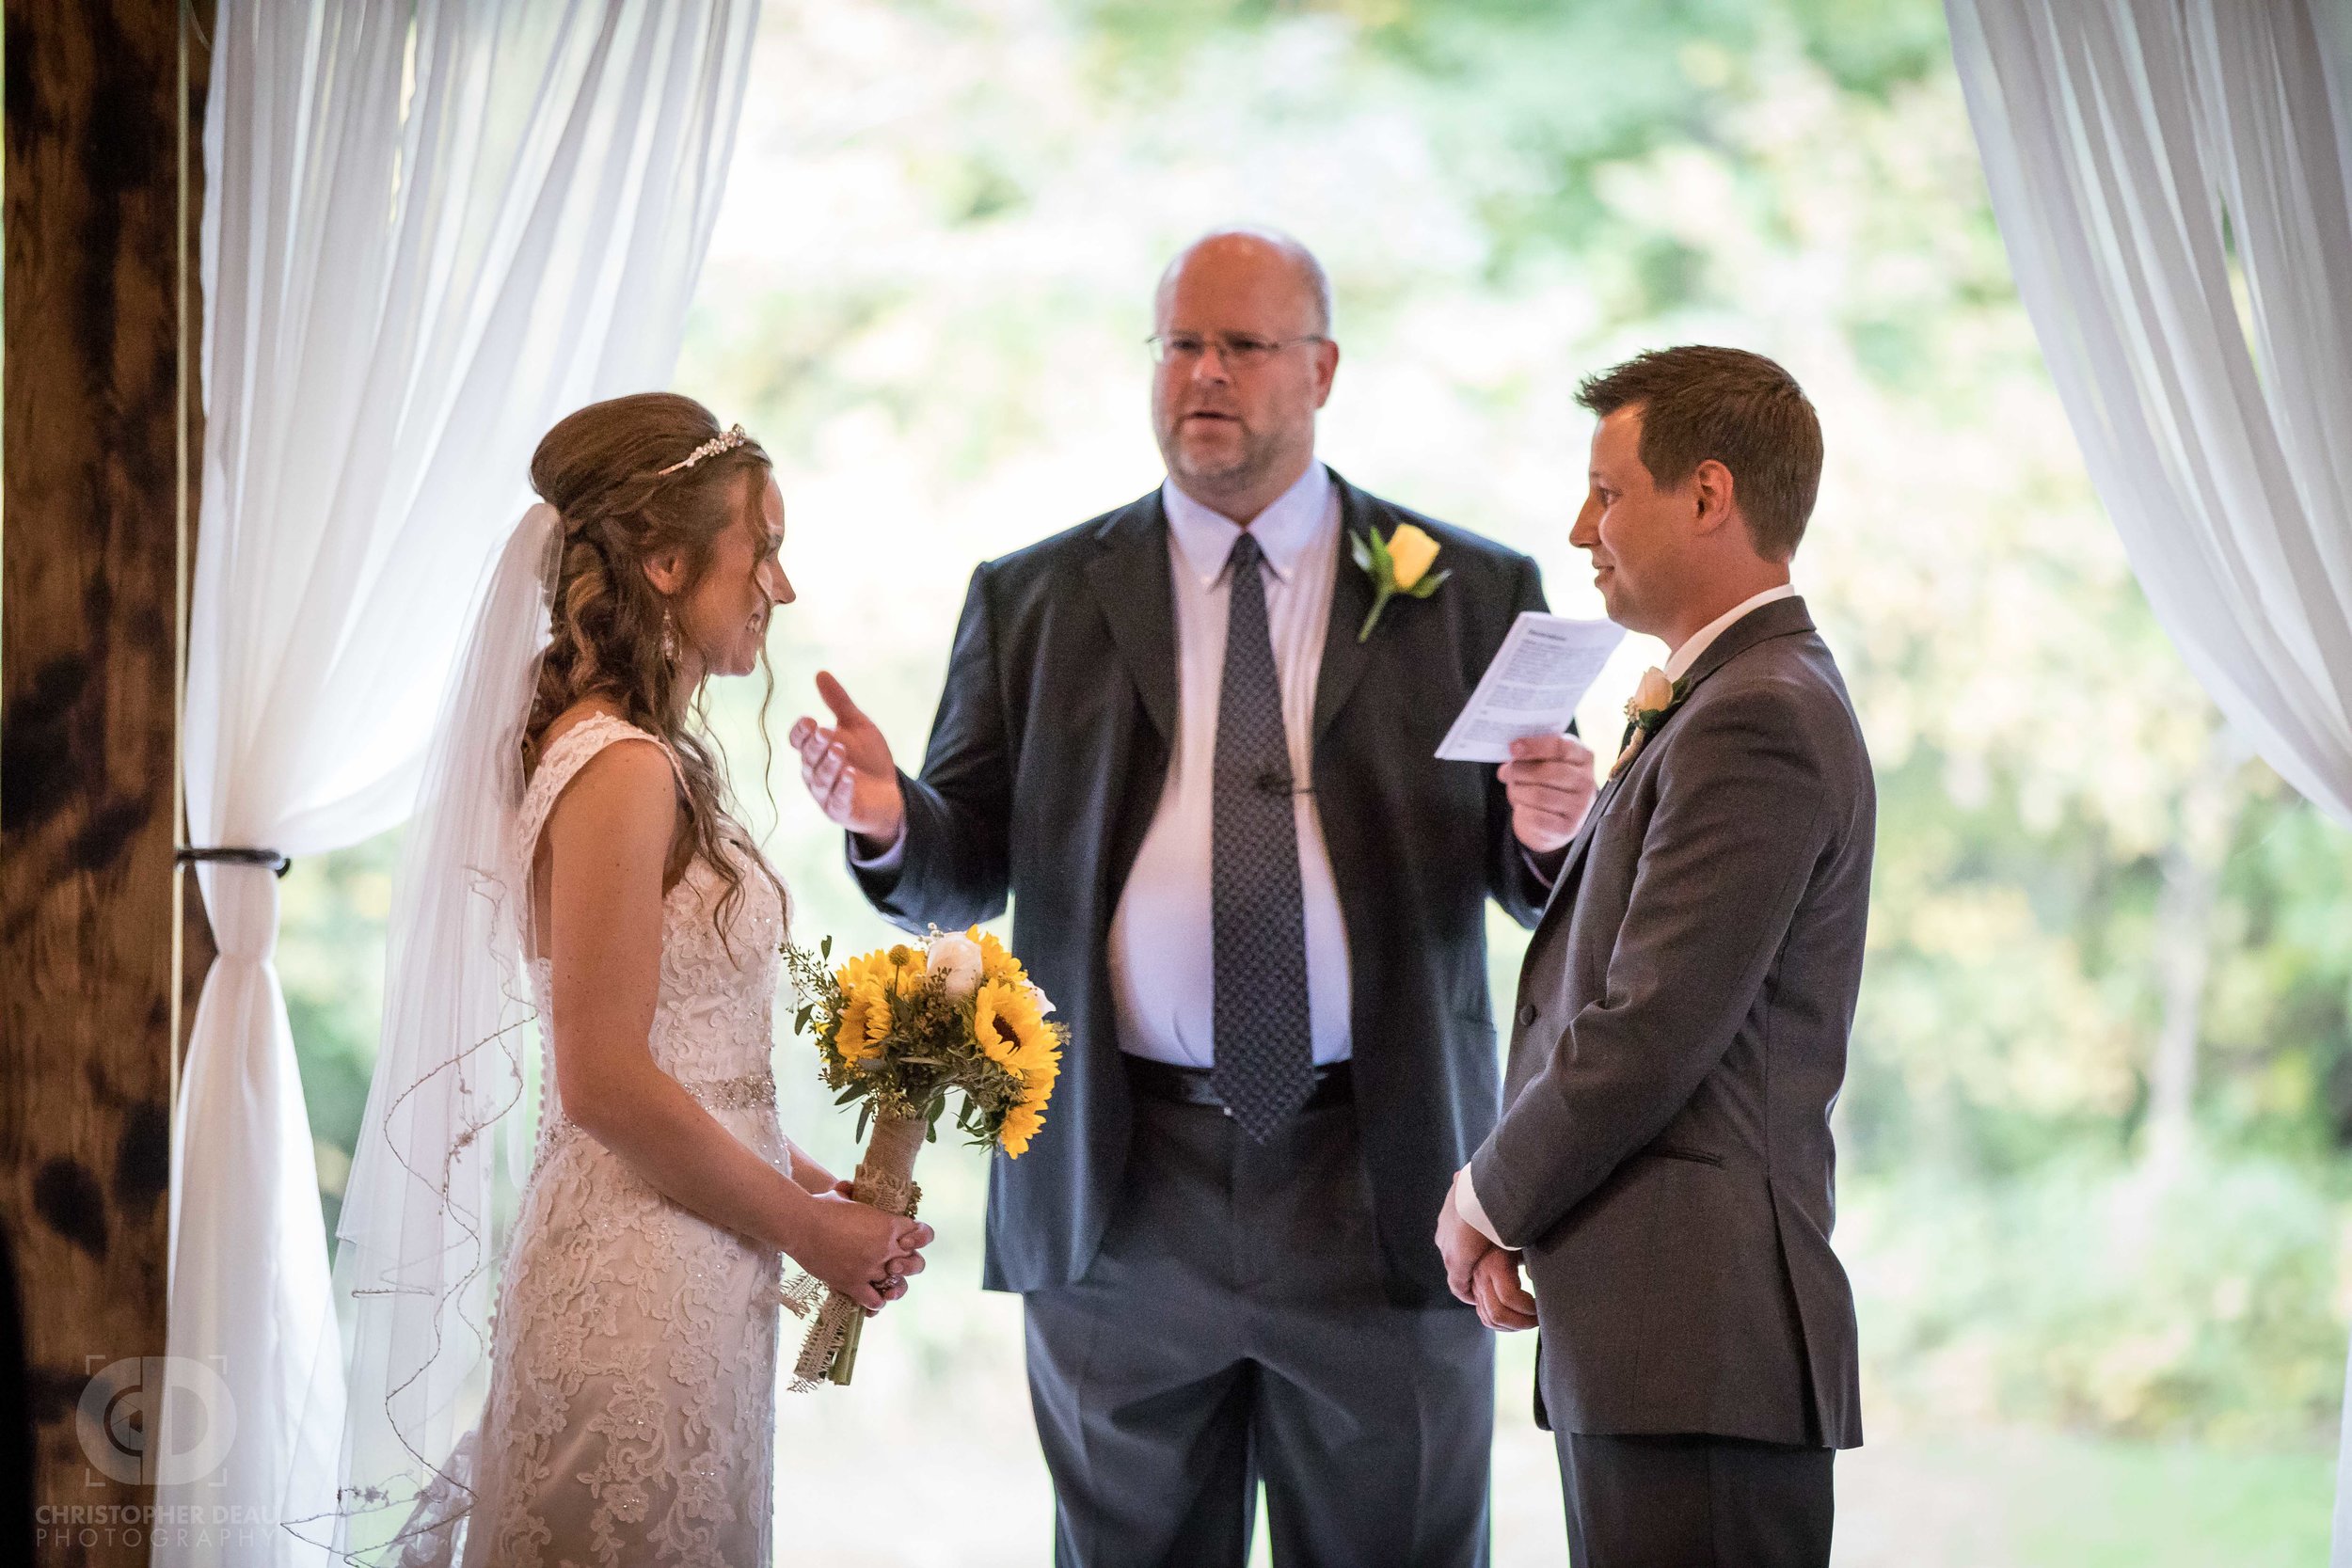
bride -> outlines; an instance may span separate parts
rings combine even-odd
[[[762,449],[687,397],[644,393],[583,407],[548,432],[530,466],[539,497],[494,575],[431,762],[395,927],[384,1041],[336,1266],[358,1321],[335,1547],[355,1550],[353,1520],[371,1513],[399,1527],[389,1543],[401,1563],[755,1565],[769,1563],[781,1254],[871,1310],[903,1294],[930,1227],[857,1203],[780,1131],[769,1062],[786,893],[724,804],[720,772],[693,718],[703,682],[755,668],[773,607],[794,598],[780,562],[783,502]],[[518,1070],[513,1022],[535,1010],[544,1044],[538,1128],[504,1255],[485,1376],[458,1329],[482,1330],[491,1212],[481,1145],[522,1084],[515,1070],[500,1101],[476,1054]],[[442,990],[475,992],[489,1027],[452,1021]],[[450,1414],[469,1386],[483,1398],[479,1426],[460,1435]],[[499,952],[529,976],[528,1004],[493,974]]]

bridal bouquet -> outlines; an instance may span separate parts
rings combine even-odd
[[[912,1215],[921,1192],[911,1176],[921,1145],[934,1140],[951,1094],[959,1098],[955,1125],[977,1147],[1001,1147],[1009,1158],[1019,1158],[1041,1128],[1068,1031],[1046,1019],[1053,1006],[998,939],[974,928],[962,934],[932,931],[927,943],[892,945],[832,968],[830,937],[813,950],[787,943],[782,950],[803,1003],[794,1020],[797,1032],[815,1035],[824,1084],[837,1091],[836,1105],[860,1102],[858,1136],[871,1135],[852,1183],[854,1198],[898,1214]],[[828,1291],[795,1366],[798,1386],[850,1382],[864,1315],[852,1301]],[[807,1302],[787,1295],[787,1305],[804,1312]]]

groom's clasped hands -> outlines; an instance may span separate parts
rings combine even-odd
[[[1537,1327],[1534,1299],[1522,1283],[1519,1254],[1500,1247],[1482,1235],[1462,1217],[1451,1195],[1440,1212],[1436,1240],[1445,1264],[1449,1287],[1456,1298],[1471,1306],[1486,1327],[1498,1331],[1518,1331]]]

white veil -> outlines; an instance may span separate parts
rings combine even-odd
[[[405,848],[389,926],[379,1053],[339,1225],[334,1277],[342,1317],[343,1393],[334,1502],[322,1513],[300,1478],[289,1478],[286,1528],[347,1560],[441,1561],[453,1547],[448,1524],[473,1502],[469,1434],[486,1383],[494,1271],[503,1255],[503,1227],[495,1212],[494,1132],[503,1126],[510,1160],[519,1165],[524,1117],[508,1116],[524,1093],[526,1026],[535,1018],[520,961],[528,905],[527,864],[517,865],[512,830],[524,789],[520,743],[539,659],[546,646],[564,529],[556,510],[542,502],[526,512],[487,576],[473,629],[444,697]],[[334,1442],[330,1376],[314,1380],[306,1433]]]

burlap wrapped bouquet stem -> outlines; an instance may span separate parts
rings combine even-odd
[[[852,1197],[896,1216],[912,1216],[920,1193],[912,1177],[914,1162],[927,1138],[927,1123],[922,1117],[878,1116],[852,1181]],[[827,1380],[843,1386],[850,1383],[866,1313],[855,1302],[836,1291],[828,1291],[795,1364],[796,1386],[807,1386]]]

